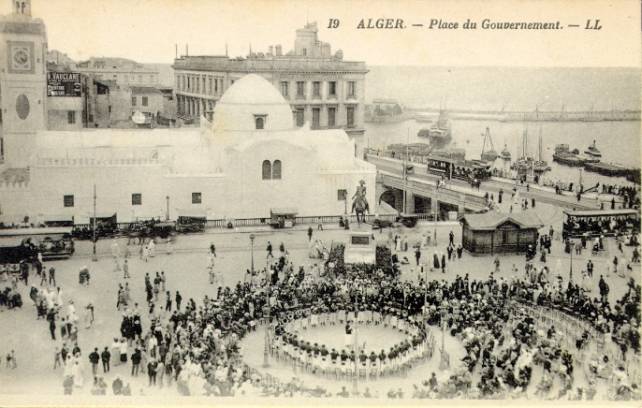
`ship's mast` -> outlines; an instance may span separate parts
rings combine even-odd
[[[540,124],[539,131],[538,150],[538,161],[542,162],[542,128]]]

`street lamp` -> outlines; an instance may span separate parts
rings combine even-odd
[[[442,303],[441,310],[441,319],[442,337],[441,342],[440,359],[440,363],[439,367],[442,371],[449,368],[449,360],[446,353],[445,348],[445,339],[446,321],[447,305],[444,303]]]
[[[358,395],[359,368],[359,350],[357,330],[357,322],[359,310],[359,294],[358,289],[355,288],[356,284],[353,279],[352,285],[355,295],[355,309],[353,325],[353,339],[354,361],[353,389],[353,395]]]
[[[569,239],[570,259],[569,278],[569,282],[572,282],[573,268],[573,252],[575,245],[575,243]]]
[[[437,229],[438,211],[439,203],[437,199],[438,185],[435,190],[435,198],[434,196],[435,201],[434,206],[431,202],[431,206],[433,206],[433,221],[434,225],[433,236],[433,246],[437,247]]]
[[[98,261],[96,249],[96,221],[97,223],[96,214],[96,202],[97,198],[96,191],[96,186],[94,183],[93,188],[93,210],[92,241],[93,245],[92,254],[92,259],[93,263]]]
[[[265,332],[264,341],[264,353],[263,368],[269,368],[270,366],[269,362],[270,342],[270,333],[271,323],[270,308],[271,310],[270,301],[270,279],[268,279],[266,283],[266,304],[265,308],[266,318]]]
[[[254,273],[254,260],[253,251],[255,235],[254,234],[250,234],[249,236],[251,243],[251,271],[253,275]]]

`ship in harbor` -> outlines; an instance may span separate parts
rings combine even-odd
[[[429,128],[422,129],[418,132],[417,136],[421,138],[427,138],[430,144],[436,149],[440,149],[446,146],[452,141],[451,124],[447,111],[441,110],[436,123]]]
[[[517,171],[517,173],[521,175],[528,174],[540,174],[552,169],[542,157],[542,142],[541,127],[538,141],[538,158],[536,160],[528,154],[528,134],[526,129],[524,130],[522,138],[522,154],[512,166],[513,169]]]
[[[607,176],[614,177],[625,177],[629,178],[634,176],[635,174],[639,174],[640,169],[630,168],[619,164],[611,163],[598,162],[596,163],[589,163],[585,164],[585,171],[593,172]]]
[[[569,166],[576,167],[580,167],[590,163],[598,163],[601,159],[593,156],[581,155],[578,149],[570,150],[569,145],[567,144],[559,144],[555,146],[555,151],[553,155],[553,160],[558,163]]]
[[[589,146],[584,152],[584,154],[593,158],[600,158],[603,156],[602,155],[600,151],[596,146],[596,141],[594,140],[592,145]]]
[[[559,144],[555,146],[555,150],[553,154],[553,161],[562,164],[569,166],[576,167],[580,167],[584,165],[585,161],[579,155],[579,150],[575,149],[571,151],[568,144]]]
[[[547,161],[543,160],[542,153],[542,130],[541,125],[539,129],[538,146],[538,159],[534,161],[533,166],[533,171],[536,173],[543,173],[550,170],[552,168],[548,165]]]

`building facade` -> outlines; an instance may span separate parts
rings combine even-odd
[[[368,71],[364,62],[344,61],[341,50],[332,55],[330,45],[318,40],[318,29],[315,22],[297,31],[293,50],[284,55],[281,46],[270,47],[267,53],[251,53],[245,58],[232,59],[225,56],[183,56],[176,59],[173,66],[175,73],[175,90],[178,115],[188,118],[212,117],[214,108],[224,92],[240,78],[249,73],[259,74],[272,83],[291,106],[294,123],[300,128],[307,122],[312,129],[344,129],[351,137],[364,135],[364,114],[365,76]]]
[[[35,148],[35,132],[46,128],[47,98],[46,62],[47,48],[47,36],[44,21],[31,17],[31,0],[12,1],[12,14],[0,16],[0,54],[0,104],[2,111],[0,118],[0,168],[25,163]]]
[[[246,75],[227,90],[215,108],[213,122],[203,121],[199,128],[139,130],[135,129],[84,129],[80,131],[37,131],[33,152],[20,171],[7,173],[7,178],[0,177],[0,223],[17,223],[27,217],[35,222],[43,222],[63,216],[79,223],[87,223],[93,214],[93,185],[97,193],[96,211],[100,214],[116,214],[118,221],[126,222],[157,217],[175,219],[182,214],[199,212],[212,219],[270,218],[270,210],[292,206],[299,216],[343,215],[349,198],[363,179],[368,187],[367,200],[374,204],[375,166],[353,156],[354,143],[342,129],[313,130],[295,126],[290,105],[268,81],[258,75]]]
[[[101,58],[95,57],[85,61],[76,63],[74,69],[79,72],[93,77],[99,80],[111,80],[122,86],[155,86],[159,84],[159,71],[157,70],[148,68],[141,64],[131,60],[123,58]]]
[[[462,244],[465,249],[473,254],[524,252],[530,247],[536,249],[538,241],[538,229],[544,226],[535,212],[528,212],[505,214],[492,211],[482,214],[466,214],[460,221],[462,225]]]

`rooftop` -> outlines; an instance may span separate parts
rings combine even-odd
[[[527,211],[519,213],[515,213],[505,214],[491,211],[483,214],[467,214],[461,218],[461,223],[467,223],[471,229],[480,230],[494,230],[501,225],[507,222],[511,222],[516,224],[522,228],[542,228],[544,225],[538,215],[532,211]]]
[[[185,56],[175,59],[174,63],[172,67],[177,70],[213,71],[234,72],[271,72],[275,71],[296,72],[316,72],[323,71],[346,72],[359,72],[368,73],[365,62],[361,61],[346,61],[334,58],[313,58],[301,56],[285,55],[283,56],[271,56],[233,59],[232,58],[217,56]]]
[[[158,88],[154,87],[144,86],[131,86],[130,88],[132,92],[132,94],[160,94],[161,92]]]

